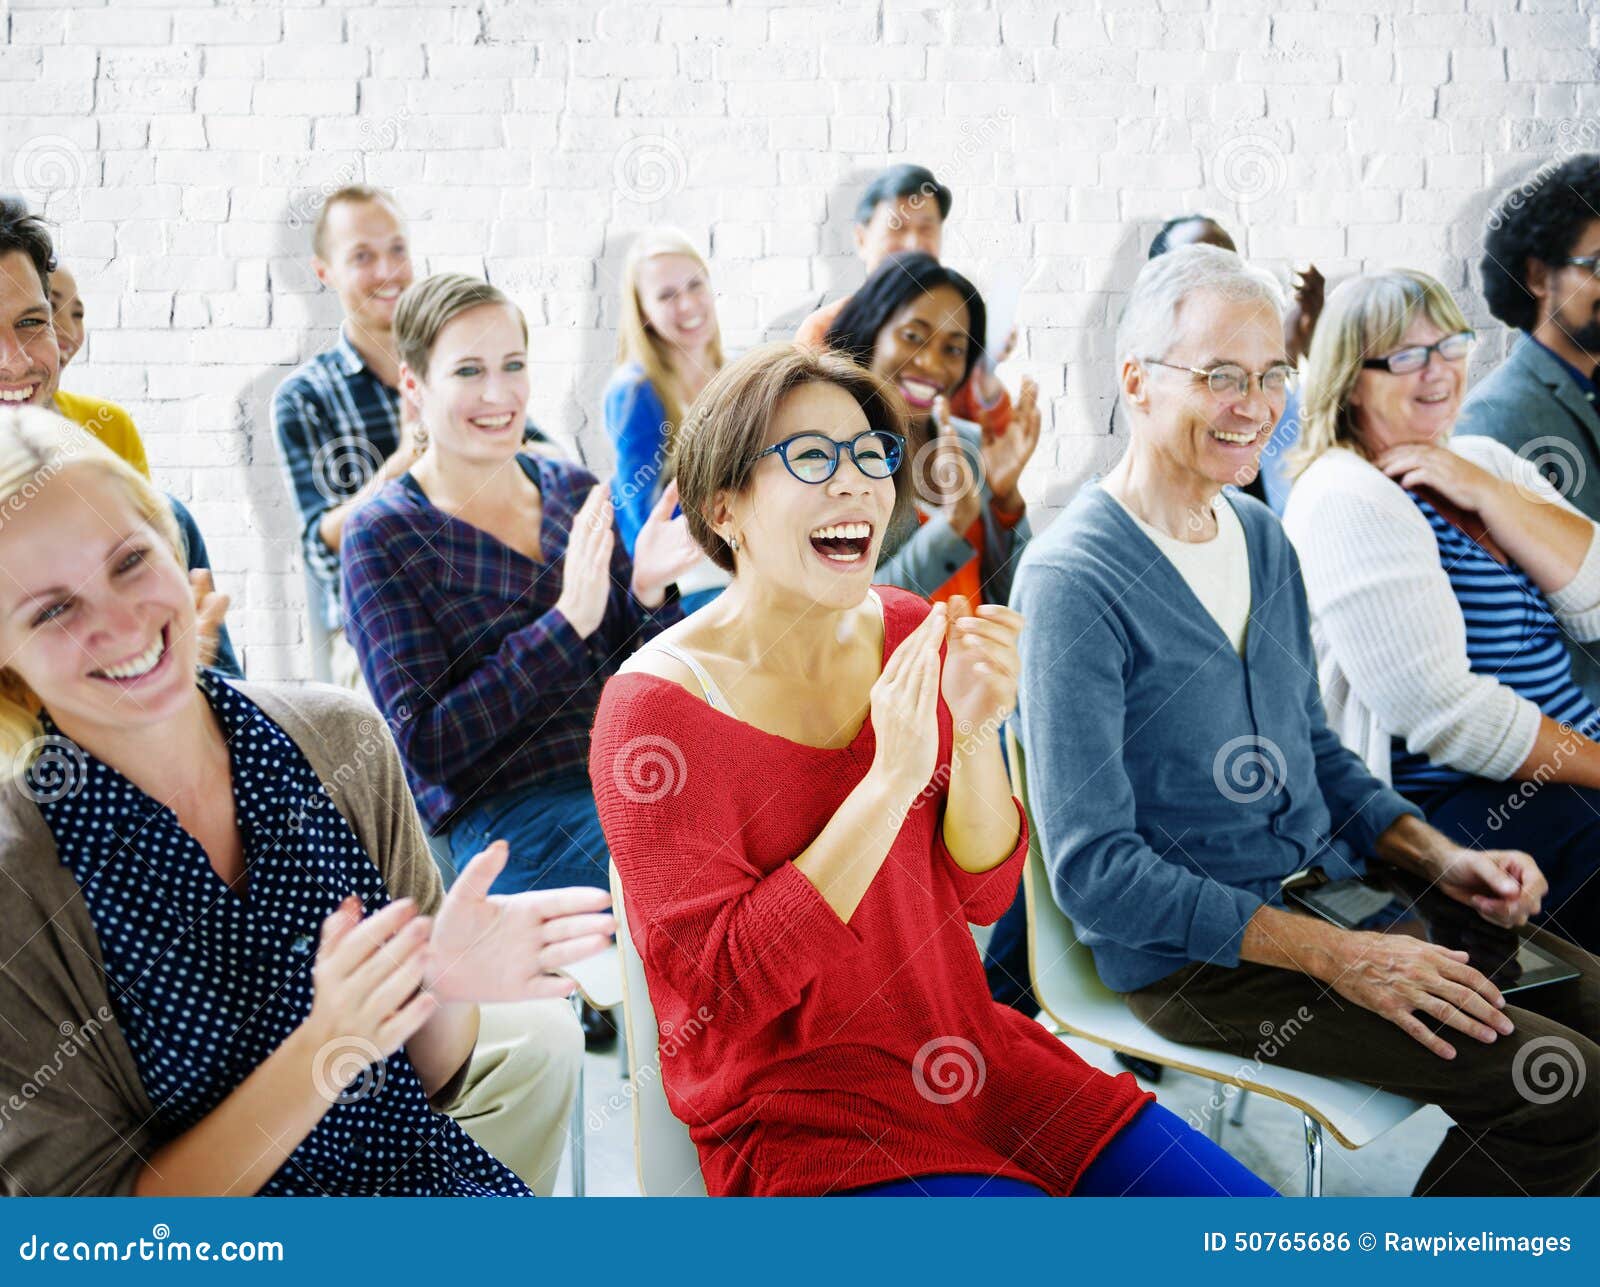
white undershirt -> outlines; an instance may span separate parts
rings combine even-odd
[[[1177,570],[1239,654],[1243,656],[1251,604],[1249,556],[1243,528],[1233,508],[1220,493],[1212,502],[1219,529],[1214,537],[1202,542],[1181,541],[1146,523],[1114,493],[1110,493]]]

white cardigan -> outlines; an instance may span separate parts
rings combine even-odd
[[[1408,750],[1472,775],[1505,781],[1532,753],[1541,714],[1539,707],[1491,677],[1470,671],[1464,621],[1429,523],[1404,490],[1359,454],[1342,447],[1329,450],[1302,473],[1291,491],[1282,520],[1301,560],[1328,722],[1376,775],[1390,781],[1391,735],[1403,737]],[[1572,582],[1546,598],[1565,631],[1582,642],[1600,638],[1600,541],[1593,540]],[[1447,441],[1448,448],[1484,470],[1577,513],[1534,466],[1491,438],[1467,435]]]

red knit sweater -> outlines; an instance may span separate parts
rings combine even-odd
[[[1040,1026],[991,1000],[968,922],[992,924],[1013,900],[1027,848],[1026,826],[1014,855],[992,871],[974,876],[958,868],[942,842],[943,792],[910,812],[878,874],[847,924],[790,861],[809,845],[871,765],[875,740],[870,718],[847,748],[816,749],[770,734],[715,710],[676,683],[637,673],[614,676],[601,695],[589,763],[600,817],[618,870],[661,1032],[663,1085],[671,1108],[689,1127],[712,1195],[814,1195],[918,1175],[969,1173],[1011,1176],[1065,1195],[1103,1144],[1150,1098],[1127,1074],[1112,1078],[1088,1066]],[[886,658],[929,611],[929,603],[905,591],[879,586],[886,613]],[[952,738],[950,712],[941,701],[938,782],[948,780]]]

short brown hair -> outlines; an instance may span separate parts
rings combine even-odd
[[[351,184],[336,189],[324,199],[313,225],[312,237],[314,254],[319,258],[326,259],[326,247],[327,225],[331,212],[337,205],[345,203],[380,202],[389,205],[400,218],[400,208],[392,195],[383,189],[365,184]]]
[[[399,358],[421,378],[426,378],[429,354],[445,326],[458,315],[480,305],[493,304],[513,309],[521,323],[524,342],[528,339],[527,321],[519,307],[502,291],[485,281],[462,274],[436,274],[411,285],[401,296],[396,306],[393,327]]]
[[[790,343],[773,343],[756,348],[724,367],[708,384],[687,413],[675,439],[673,466],[683,510],[691,535],[717,566],[731,572],[735,567],[732,551],[711,525],[706,515],[718,492],[742,493],[749,487],[756,454],[765,446],[774,415],[786,395],[810,382],[835,385],[850,395],[865,414],[871,429],[906,436],[908,413],[899,390],[850,359],[834,352],[819,352]],[[894,533],[904,525],[915,500],[908,466],[904,465],[894,476],[895,506],[885,532]]]

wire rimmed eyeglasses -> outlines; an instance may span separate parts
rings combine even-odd
[[[1248,396],[1252,381],[1259,383],[1262,393],[1269,397],[1284,396],[1294,380],[1296,372],[1291,364],[1277,363],[1258,373],[1249,372],[1239,365],[1227,363],[1211,368],[1197,368],[1146,357],[1149,364],[1187,372],[1204,380],[1212,394],[1220,398],[1243,398]]]

